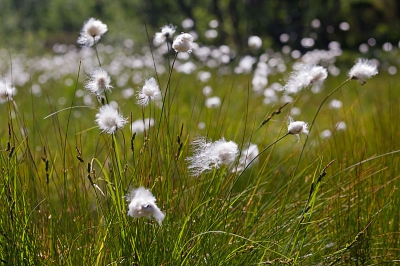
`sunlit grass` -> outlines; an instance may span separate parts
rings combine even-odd
[[[322,105],[308,138],[303,134],[298,142],[294,136],[288,135],[260,155],[257,162],[242,174],[232,173],[231,168],[216,169],[197,178],[190,176],[185,159],[191,154],[190,143],[198,135],[214,140],[222,138],[235,141],[241,148],[252,142],[262,150],[287,133],[286,119],[292,107],[299,107],[302,113],[295,118],[310,123],[327,94],[348,78],[344,75],[328,76],[323,92],[316,94],[305,88],[294,104],[289,104],[260,127],[263,121],[283,104],[264,105],[261,97],[250,89],[251,77],[246,74],[221,76],[214,72],[209,84],[223,104],[217,108],[205,108],[202,90],[204,84],[195,81],[196,74],[186,75],[172,71],[172,75],[159,75],[159,84],[165,98],[164,110],[158,107],[162,103],[152,103],[146,108],[136,105],[134,98],[124,99],[117,88],[108,96],[108,100],[117,102],[121,111],[130,121],[152,117],[156,124],[144,132],[133,134],[128,126],[112,135],[101,133],[93,120],[101,105],[93,95],[94,107],[86,108],[82,98],[74,97],[77,89],[82,89],[85,75],[79,69],[81,63],[77,62],[74,86],[66,86],[64,80],[42,84],[42,97],[31,95],[32,83],[22,87],[13,101],[0,105],[4,125],[0,129],[1,198],[2,202],[0,225],[0,260],[7,265],[35,264],[96,265],[122,264],[131,265],[224,265],[295,264],[311,265],[392,263],[399,257],[399,161],[398,118],[400,114],[396,78],[383,73],[371,79],[363,87],[355,81],[348,82],[328,99],[338,99],[344,103],[340,109],[329,109],[329,100]],[[153,219],[128,217],[125,196],[140,185],[150,189],[166,217],[161,226]],[[336,124],[342,120],[348,126],[345,130],[337,129]],[[325,128],[333,132],[331,137],[320,136]],[[66,97],[67,103],[61,107],[58,102],[59,97]],[[269,79],[271,83],[280,79],[277,74]],[[206,128],[198,127],[202,121]]]

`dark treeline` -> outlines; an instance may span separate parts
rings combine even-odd
[[[145,24],[151,37],[162,25],[171,23],[178,26],[177,30],[182,31],[180,25],[183,19],[190,18],[195,22],[194,28],[198,33],[200,42],[210,44],[230,44],[243,51],[247,49],[247,38],[252,35],[260,36],[264,41],[264,47],[276,47],[281,45],[280,36],[286,32],[290,37],[288,44],[293,48],[302,49],[300,42],[303,37],[310,37],[314,39],[316,48],[325,48],[331,40],[339,41],[343,48],[357,49],[361,43],[366,43],[371,36],[376,39],[378,46],[388,41],[396,45],[400,38],[400,3],[395,0],[252,0],[114,0],[0,0],[0,32],[2,37],[0,41],[1,46],[10,47],[25,47],[38,44],[50,47],[56,42],[67,43],[75,43],[83,22],[91,16],[101,20],[109,26],[108,41],[118,41],[128,37],[138,42],[146,42]],[[218,36],[211,40],[204,36],[211,20],[218,20]],[[350,31],[340,30],[339,24],[346,21],[350,26]],[[319,19],[320,27],[312,27],[311,21]]]

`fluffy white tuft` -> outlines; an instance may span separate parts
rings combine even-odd
[[[78,38],[77,43],[83,46],[91,47],[92,46],[99,41],[102,35],[107,32],[108,29],[106,24],[103,23],[99,20],[93,19],[95,18],[90,18],[89,20],[85,22],[82,28],[80,33],[80,37]]]
[[[122,115],[118,113],[118,111],[111,106],[109,105],[105,105],[100,108],[98,115],[97,113],[96,116],[96,122],[101,130],[106,133],[111,134],[115,133],[116,131],[117,130],[121,128],[127,123],[127,119],[125,119]]]
[[[291,134],[296,135],[296,136],[299,141],[299,135],[300,133],[309,134],[308,128],[308,124],[306,122],[300,121],[294,121],[292,117],[289,116],[288,127],[288,133]]]
[[[176,30],[176,26],[174,26],[171,24],[167,25],[166,25],[161,28],[161,32],[157,32],[154,37],[154,41],[159,44],[162,43],[168,38],[172,37]]]
[[[192,142],[192,147],[194,152],[193,156],[189,157],[186,160],[190,163],[188,168],[193,176],[198,176],[205,171],[208,171],[214,168],[219,168],[223,165],[230,166],[234,163],[239,153],[238,146],[235,142],[231,141],[228,142],[223,138],[220,140],[213,142],[209,142],[204,138],[198,138]]]
[[[139,187],[139,188],[132,190],[130,194],[127,197],[127,201],[129,201],[128,211],[128,215],[132,217],[137,218],[145,217],[150,218],[152,215],[156,219],[160,226],[165,217],[164,213],[160,210],[156,204],[156,199],[149,190],[143,187]]]
[[[15,95],[17,91],[16,88],[8,84],[4,81],[0,80],[0,103],[4,103],[8,101],[12,101],[13,100],[13,96]]]
[[[291,74],[286,84],[283,88],[287,94],[293,94],[297,93],[302,89],[312,84],[317,87],[321,87],[328,74],[326,69],[320,66],[300,64],[294,67],[294,71]]]
[[[377,67],[377,66],[373,64],[371,60],[363,59],[358,58],[360,59],[357,59],[356,63],[351,69],[348,74],[351,79],[355,79],[357,80],[363,85],[366,83],[366,79],[368,79],[377,74],[378,74]]]
[[[193,48],[193,36],[187,33],[183,33],[179,35],[175,38],[175,39],[172,46],[175,51],[178,52],[186,52],[191,53]]]
[[[107,72],[102,68],[98,67],[91,71],[89,75],[89,79],[85,84],[85,88],[91,92],[99,96],[105,91],[107,90],[111,91],[112,87],[110,84],[111,80]]]
[[[155,79],[151,78],[146,80],[144,85],[139,91],[137,95],[137,102],[138,104],[143,106],[147,106],[151,100],[156,100],[161,99],[161,92],[157,83]]]

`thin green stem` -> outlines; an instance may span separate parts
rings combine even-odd
[[[102,67],[102,66],[99,56],[97,48],[97,44],[95,40],[94,39],[94,43],[93,47],[95,51],[98,62],[100,67]]]
[[[172,72],[173,64],[171,68],[170,61],[170,56],[169,58],[170,48],[169,43],[170,42],[166,41],[167,45],[167,51],[168,49],[167,55],[168,65],[170,68],[169,70],[171,74]],[[168,103],[170,103],[171,97],[170,99],[171,95],[171,91],[169,88],[168,93]],[[176,57],[178,53],[176,53],[175,57],[176,59]],[[174,60],[175,62],[175,59]]]
[[[159,84],[159,79],[157,71],[157,67],[156,63],[154,59],[154,56],[152,47],[152,43],[150,37],[148,33],[148,31],[146,23],[144,25],[149,46],[152,59],[153,63],[154,70],[157,81]],[[169,56],[168,58],[168,64],[169,62]]]
[[[246,166],[243,171],[240,175],[244,174],[243,173],[258,157],[268,149],[281,140],[285,137],[289,135],[291,133],[287,132],[286,134],[282,136],[266,147],[261,151],[260,151],[258,155],[253,158]]]
[[[157,138],[158,140],[158,136],[160,129],[161,122],[163,115],[164,114],[165,116],[165,121],[166,119],[167,126],[168,128],[168,118],[165,110],[165,115],[164,113],[164,110],[166,107],[165,103],[166,99],[166,97],[167,93],[170,88],[170,82],[172,74],[172,72],[177,56],[178,53],[176,53],[174,57],[174,59],[170,70],[169,73],[166,89],[164,93],[164,96],[162,100],[162,106],[161,111],[160,118],[158,126],[157,134]],[[166,106],[169,106],[169,102],[168,105]]]
[[[74,106],[74,102],[75,96],[77,90],[79,77],[80,75],[80,71],[82,63],[82,60],[80,60],[78,70],[77,77],[75,83],[75,87],[73,97],[69,111],[66,128],[65,135],[63,151],[63,169],[64,185],[65,193],[64,191],[65,201],[63,202],[67,202],[67,188],[66,181],[67,177],[66,164],[66,150],[68,135],[68,131],[72,113],[72,107]]]
[[[243,174],[251,165],[258,157],[271,147],[284,138],[290,134],[288,131],[287,133],[276,140],[270,144],[262,150],[248,163],[247,164],[243,170],[235,180],[232,185],[229,194],[228,192],[229,201],[230,199],[232,190],[235,185]]]
[[[333,90],[326,96],[319,106],[315,115],[310,125],[309,130],[311,133],[311,130],[320,111],[323,105],[328,99],[332,95],[350,81],[351,81],[351,78],[349,78],[347,79]],[[309,139],[309,135],[308,134],[303,145],[298,161],[295,168],[293,172],[293,177],[296,173],[301,160],[303,154],[308,140]]]
[[[102,66],[99,56],[97,48],[97,44],[94,39],[94,43],[93,48],[95,50],[97,61],[98,59],[99,67],[103,67]],[[109,101],[107,96],[107,92],[105,91],[104,90],[104,94],[107,104],[109,104]],[[103,104],[103,101],[100,102]],[[101,98],[98,99],[101,100]]]

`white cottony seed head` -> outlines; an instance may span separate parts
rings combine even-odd
[[[140,105],[144,106],[148,105],[151,100],[157,100],[161,98],[161,92],[158,85],[156,80],[153,78],[151,78],[146,80],[144,85],[138,93],[137,96],[137,103]]]
[[[8,101],[12,101],[13,99],[13,97],[16,93],[16,89],[12,85],[8,84],[4,81],[0,80],[0,103],[4,103]]]
[[[309,134],[308,128],[308,124],[306,122],[300,121],[294,121],[292,117],[289,116],[288,127],[288,133],[291,134],[296,135],[296,136],[299,140],[299,135],[300,133]]]
[[[377,67],[377,66],[373,64],[371,60],[363,59],[357,59],[356,63],[351,69],[348,74],[351,79],[355,79],[358,80],[363,86],[366,82],[366,79],[368,79],[377,74],[378,74]]]
[[[178,52],[186,52],[191,53],[193,48],[193,36],[187,33],[183,33],[179,35],[175,38],[175,39],[172,46],[175,51]]]
[[[128,215],[132,217],[137,218],[145,217],[150,218],[152,215],[156,219],[160,226],[166,215],[160,210],[156,204],[156,199],[149,190],[143,187],[139,187],[139,188],[132,190],[130,194],[127,197],[127,201],[129,201],[128,211]]]
[[[100,108],[98,115],[97,113],[96,116],[96,122],[101,130],[106,133],[111,134],[115,133],[118,129],[122,128],[127,122],[127,118],[126,120],[122,115],[118,113],[118,111],[111,106],[109,105],[105,105]]]
[[[300,64],[294,67],[294,71],[291,74],[286,84],[283,88],[287,94],[298,93],[302,89],[312,84],[318,87],[322,86],[323,81],[327,78],[327,70],[321,66]]]
[[[112,87],[110,84],[111,80],[107,72],[102,68],[99,67],[95,69],[89,74],[89,79],[85,84],[85,88],[91,92],[99,96],[105,91],[107,90],[111,91]]]
[[[80,37],[78,38],[77,43],[83,46],[87,46],[88,47],[92,46],[99,41],[102,35],[107,32],[108,29],[106,24],[103,23],[99,20],[93,19],[95,18],[90,18],[89,20],[85,22],[82,29],[80,33]]]
[[[193,152],[194,154],[186,159],[189,163],[189,169],[193,176],[199,176],[202,172],[210,170],[214,168],[220,168],[223,164],[229,167],[233,164],[237,157],[239,152],[238,146],[235,142],[231,141],[227,141],[223,138],[220,140],[213,142],[209,142],[204,138],[198,138],[192,142]]]
[[[155,42],[160,43],[164,42],[167,38],[171,38],[175,32],[176,30],[176,26],[174,26],[171,24],[167,25],[166,25],[161,28],[161,32],[157,32],[154,37]]]

